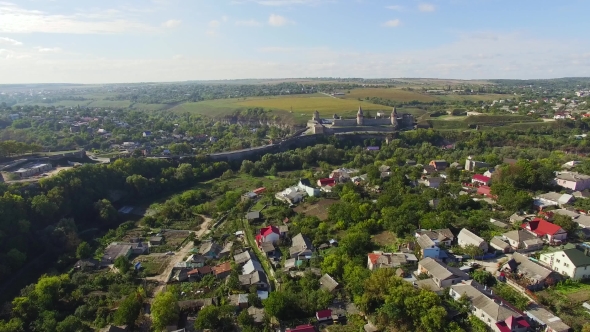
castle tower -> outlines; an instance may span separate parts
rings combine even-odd
[[[397,128],[398,126],[398,115],[397,111],[395,107],[394,106],[391,115],[391,123],[394,128]]]
[[[363,125],[364,123],[364,118],[363,111],[360,105],[357,114],[357,125]]]
[[[321,123],[321,119],[319,113],[320,112],[316,110],[314,113],[312,120],[313,121],[320,123]]]

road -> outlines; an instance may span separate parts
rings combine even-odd
[[[329,97],[335,98],[336,99],[340,99],[327,93],[321,92],[320,93],[325,95]]]
[[[185,245],[178,251],[172,256],[164,272],[157,276],[151,277],[147,277],[146,280],[150,281],[154,281],[158,283],[158,286],[154,290],[152,299],[150,301],[159,293],[163,290],[170,276],[175,265],[183,261],[190,251],[194,246],[193,241],[190,241]],[[203,215],[204,221],[201,225],[201,228],[195,232],[196,238],[200,238],[204,235],[208,233],[209,229],[209,225],[214,221],[212,219],[204,216]]]

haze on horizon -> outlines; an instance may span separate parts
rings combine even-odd
[[[466,79],[508,78],[515,79],[590,76],[590,44],[587,37],[590,2],[579,0],[559,1],[537,0],[510,1],[505,0],[201,0],[0,0],[0,84],[29,83],[108,83],[299,77],[420,77]]]

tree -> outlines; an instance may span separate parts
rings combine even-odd
[[[131,268],[131,264],[126,256],[120,256],[115,259],[114,265],[122,274],[126,274],[130,269]]]
[[[140,292],[134,292],[128,296],[120,303],[118,308],[114,316],[114,323],[118,325],[128,325],[132,326],[140,314],[143,302],[143,299]]]
[[[238,316],[237,320],[240,327],[243,328],[247,327],[251,327],[254,325],[254,321],[253,317],[249,314],[247,310],[243,310]]]
[[[34,197],[31,201],[31,207],[39,216],[39,217],[43,218],[47,221],[51,221],[51,219],[59,209],[58,205],[50,200],[47,196],[42,194],[43,195],[38,195]]]
[[[81,242],[78,246],[76,252],[76,257],[79,259],[83,259],[90,258],[92,255],[92,249],[88,243],[86,242]]]
[[[161,292],[162,293],[157,294],[152,304],[151,308],[153,324],[154,328],[160,330],[164,329],[166,326],[171,325],[177,323],[179,316],[180,311],[175,294],[169,291]]]
[[[464,247],[463,250],[466,254],[470,256],[473,261],[476,257],[480,257],[483,256],[484,252],[482,249],[474,245],[471,245],[471,244]]]
[[[269,316],[278,318],[280,320],[291,318],[294,313],[293,307],[296,301],[289,293],[285,292],[271,292],[266,300],[263,301],[265,311]]]
[[[80,319],[72,315],[66,317],[63,321],[59,322],[56,329],[57,332],[69,332],[74,331],[79,332],[92,331],[92,329],[84,324]]]
[[[474,280],[483,285],[490,286],[491,286],[495,285],[496,281],[495,277],[489,272],[482,270],[477,270],[473,272],[472,276]]]
[[[578,224],[572,220],[572,218],[568,216],[559,214],[555,214],[553,222],[554,224],[559,226],[565,230],[570,236],[573,235],[578,228]]]
[[[108,223],[113,222],[116,220],[117,216],[117,210],[112,206],[111,202],[107,199],[103,199],[98,201],[94,204],[95,209],[98,213],[100,217],[101,220]]]

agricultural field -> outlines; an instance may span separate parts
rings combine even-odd
[[[305,214],[307,216],[314,216],[323,221],[328,218],[328,211],[329,207],[338,202],[338,200],[330,199],[321,199],[316,203],[312,204],[306,203],[301,204],[294,209],[294,211],[301,214]]]
[[[413,91],[408,91],[396,88],[363,88],[359,89],[354,89],[340,98],[358,100],[359,98],[362,99],[374,97],[392,100],[402,102],[409,102],[415,100],[421,102],[433,102],[438,100],[438,98],[427,94]]]
[[[433,96],[440,100],[448,101],[452,102],[453,101],[463,101],[467,100],[472,101],[490,101],[504,99],[511,97],[511,95],[495,94],[487,94],[469,95],[465,95],[452,94],[448,95],[439,95]]]
[[[439,118],[431,118],[425,121],[432,127],[435,129],[469,129],[471,125],[495,126],[507,126],[512,125],[519,126],[531,124],[543,124],[542,122],[526,116],[518,115],[477,115],[479,116],[456,117],[449,117],[447,116]]]
[[[163,273],[166,267],[171,259],[171,256],[160,254],[153,254],[149,255],[143,255],[139,256],[133,260],[134,264],[140,262],[146,276],[154,276]]]

